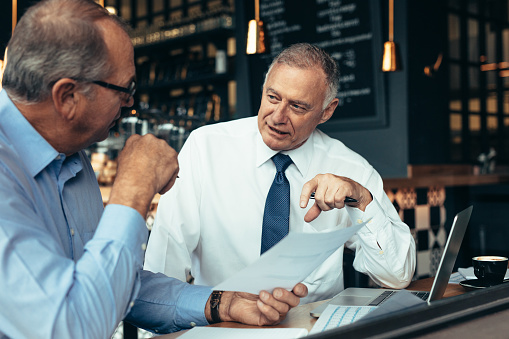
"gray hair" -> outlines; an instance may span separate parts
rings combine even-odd
[[[319,66],[324,71],[327,88],[322,109],[325,109],[330,102],[336,97],[339,87],[339,70],[337,64],[333,58],[321,48],[307,43],[297,43],[285,49],[272,61],[266,74],[263,86],[264,86],[271,71],[275,64],[286,64],[287,66],[305,69]]]
[[[127,32],[127,28],[118,17],[112,15],[100,5],[91,0],[44,0],[29,8],[19,22],[8,45],[7,54],[7,60],[3,77],[2,85],[13,101],[25,104],[39,103],[47,99],[51,94],[52,87],[59,79],[66,78],[99,80],[111,75],[113,71],[109,58],[108,50],[96,21],[109,17]],[[88,96],[92,91],[91,84],[82,84],[81,90]]]

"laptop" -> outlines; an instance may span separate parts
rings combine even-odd
[[[408,291],[428,302],[434,301],[442,298],[445,291],[464,236],[472,212],[473,206],[471,206],[456,214],[444,249],[432,287],[430,292],[422,291]],[[377,306],[384,302],[398,291],[393,289],[371,288],[347,288],[338,294],[328,302],[323,303],[311,311],[310,315],[318,318],[328,305],[355,306]]]

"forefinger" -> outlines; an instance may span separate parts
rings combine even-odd
[[[318,185],[315,179],[312,179],[304,184],[301,192],[300,201],[300,207],[304,209],[307,205],[312,194],[316,189]]]

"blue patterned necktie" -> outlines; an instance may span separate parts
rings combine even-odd
[[[289,228],[290,196],[290,185],[284,173],[286,169],[292,162],[291,158],[285,154],[277,153],[272,159],[276,167],[277,172],[266,199],[263,221],[261,248],[261,254],[268,250],[288,234]]]

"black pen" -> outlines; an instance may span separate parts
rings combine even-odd
[[[345,198],[344,202],[347,203],[355,203],[359,202],[357,200],[350,197],[345,197]],[[315,199],[315,192],[312,192],[311,197],[310,195],[310,199]]]

